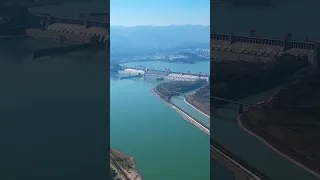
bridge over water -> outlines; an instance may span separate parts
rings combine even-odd
[[[256,107],[273,108],[262,104],[253,104],[245,102],[233,100],[225,98],[215,96],[211,96],[210,99],[215,100],[216,100],[229,103],[229,104],[233,104],[237,105],[238,109],[238,114],[244,113],[243,112],[243,108],[246,107]],[[167,92],[172,92],[176,93],[180,95],[184,95],[184,97],[185,97],[190,94],[188,93],[184,93],[175,91],[171,91],[167,90]],[[209,98],[206,102],[210,102]]]
[[[226,102],[232,104],[234,104],[238,106],[238,114],[244,113],[243,112],[243,108],[246,107],[266,107],[271,108],[271,107],[261,104],[254,104],[240,101],[224,98],[216,96],[211,96],[210,99],[219,101]]]
[[[212,96],[211,95],[210,100],[208,99],[208,101],[214,100],[225,102],[231,104],[237,105],[238,107],[238,114],[244,113],[243,112],[243,108],[246,107],[259,107],[270,108],[274,108],[276,107],[271,107],[261,103],[253,104],[254,103],[249,103],[241,101],[235,100],[230,99],[216,96]],[[176,94],[183,95],[185,97],[191,93],[187,92],[182,92],[169,90],[165,90],[163,91],[178,93]],[[277,109],[279,109],[278,107]]]

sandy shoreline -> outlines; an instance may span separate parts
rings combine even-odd
[[[317,177],[318,178],[320,178],[320,174],[312,170],[306,166],[295,160],[279,150],[271,144],[264,139],[253,132],[246,128],[242,121],[244,121],[243,117],[244,115],[244,113],[243,113],[239,115],[237,121],[238,119],[238,124],[240,128],[248,133],[258,139],[265,144],[268,148],[272,149],[272,150],[288,160],[301,168],[305,170],[311,174]]]
[[[152,93],[154,94],[165,103],[178,112],[184,119],[185,120],[190,123],[197,127],[202,131],[209,135],[210,135],[210,130],[205,127],[194,119],[181,110],[177,107],[171,103],[167,101],[162,98],[161,97],[160,95],[155,88],[154,86],[152,89]]]

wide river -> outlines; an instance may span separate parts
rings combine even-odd
[[[169,180],[186,179],[190,180],[199,179],[210,179],[210,171],[209,136],[187,122],[175,111],[152,94],[151,90],[158,82],[150,80],[120,80],[116,77],[111,77],[110,82],[110,93],[111,97],[110,104],[111,120],[110,124],[111,128],[111,146],[134,157],[139,171],[144,179],[159,180],[167,179]],[[61,7],[55,6],[49,6],[32,9],[37,12],[45,12],[50,11],[55,15],[71,17],[77,17],[77,12],[104,12],[106,7],[103,2],[93,2],[88,5],[88,3],[69,3],[63,6],[71,12],[63,11]],[[170,68],[173,70],[187,72],[187,71],[209,73],[210,69],[209,61],[195,64],[170,63],[158,62],[143,62],[142,64],[148,67],[159,69]],[[179,99],[174,99],[175,103],[204,123],[209,124],[209,119],[189,106]],[[224,171],[218,171],[216,175],[223,172],[219,177],[232,177]],[[214,169],[224,169],[219,164],[215,163]],[[126,65],[141,65],[139,62]]]
[[[102,58],[91,53],[40,58],[36,60],[32,59],[32,51],[37,49],[60,45],[56,42],[33,40],[9,40],[0,42],[0,115],[1,119],[0,124],[1,157],[0,164],[0,179],[7,180],[30,179],[36,180],[75,179],[81,180],[96,179],[108,179],[108,172],[105,168],[109,166],[109,149],[108,110],[109,88],[108,83],[109,69],[106,57]]]
[[[110,79],[111,97],[111,105],[110,109],[111,115],[111,146],[136,158],[137,167],[139,171],[144,179],[158,180],[169,179],[167,180],[186,179],[210,179],[210,161],[209,136],[191,124],[187,123],[176,111],[163,102],[151,92],[152,87],[156,86],[159,82],[150,79],[148,80],[141,79],[137,80],[130,79],[126,80],[119,80],[116,76]],[[209,73],[209,67],[210,61],[193,64],[154,62],[130,63],[124,65],[128,66],[143,65],[149,68],[163,69],[169,68],[175,71],[185,71]],[[206,117],[186,104],[183,100],[176,98],[174,103],[192,115],[198,117],[202,121],[209,125],[210,119]]]
[[[6,154],[6,158],[0,160],[7,164],[2,177],[14,173],[22,157],[27,161],[32,159],[32,152],[50,152],[50,142],[62,141],[66,147],[72,148],[73,144],[87,143],[88,149],[82,149],[83,153],[95,145],[91,141],[103,141],[98,134],[92,132],[92,136],[83,138],[84,142],[66,141],[82,137],[81,130],[88,130],[89,122],[100,117],[88,117],[89,112],[94,113],[93,105],[108,108],[104,102],[106,97],[103,92],[106,88],[98,79],[105,74],[103,61],[71,58],[67,61],[65,57],[55,61],[46,58],[41,61],[31,61],[27,51],[33,46],[27,45],[16,46],[17,44],[12,44],[15,53],[10,53],[4,48],[0,48],[2,55],[0,61],[3,75],[0,80],[2,86],[1,95],[2,118],[11,121],[2,121],[1,128],[3,128],[1,141],[6,143],[8,148],[2,150],[2,154]],[[121,80],[114,77],[110,78],[111,105],[111,145],[115,148],[136,158],[137,167],[144,178],[153,180],[173,179],[209,179],[210,174],[209,137],[204,133],[192,125],[185,122],[181,116],[151,93],[151,88],[158,83],[154,81],[132,80]],[[283,38],[286,31],[291,31],[294,39],[304,39],[307,35],[309,39],[320,40],[320,27],[317,23],[319,0],[293,1],[284,0],[276,3],[277,8],[262,9],[250,8],[237,8],[226,5],[219,5],[211,6],[211,31],[227,33],[231,31],[240,35],[248,35],[249,28],[255,28],[258,35],[279,38]],[[237,114],[232,105],[229,109],[219,109],[219,116],[211,117],[212,135],[218,142],[259,170],[275,180],[291,179],[296,180],[311,180],[315,178],[266,147],[266,146],[240,129],[236,121]],[[209,72],[209,62],[190,65],[158,62],[144,62],[145,67],[170,68],[178,71]],[[70,12],[60,11],[62,7],[42,7],[35,10],[49,10],[59,15],[70,15],[71,10],[78,11],[73,16],[80,11],[103,11],[107,6],[91,4],[69,5]],[[76,154],[69,153],[72,156],[46,157],[50,159],[35,159],[34,162],[53,161],[52,165],[61,164],[61,169],[70,167],[73,158],[81,157],[82,153]],[[230,174],[213,160],[211,164],[211,177],[221,180],[231,179]],[[31,113],[31,109],[43,109],[34,118],[31,124],[21,120],[29,114],[23,111],[26,107]],[[202,122],[207,120],[178,99],[173,101],[193,115],[198,117]],[[104,157],[95,161],[102,166],[107,162],[105,152],[100,151],[91,157]],[[266,92],[245,100],[254,102],[259,101],[274,92]],[[65,127],[59,133],[70,138],[61,139],[62,136],[47,137],[46,134],[55,132],[61,126]],[[44,166],[39,172],[39,176],[52,172],[49,166]],[[77,166],[67,172],[76,174],[82,168],[80,161]],[[85,110],[75,117],[71,116],[79,105]],[[18,167],[24,169],[26,176],[33,171],[22,164]],[[12,113],[13,107],[19,107],[21,112],[18,114]],[[35,138],[32,146],[25,144],[30,138]],[[47,149],[31,149],[36,147],[45,148],[42,143],[48,143]],[[92,163],[89,157],[83,157],[83,162]],[[20,142],[21,146],[16,148],[12,142]],[[51,113],[51,108],[57,108],[57,113]],[[97,169],[93,165],[91,170],[87,169],[81,173]],[[47,124],[48,128],[43,129],[37,128]],[[43,106],[45,102],[53,102],[49,105]],[[88,103],[79,104],[80,99]],[[57,116],[61,111],[65,116]],[[52,97],[45,97],[50,93]],[[23,148],[25,151],[16,151]]]
[[[320,40],[320,36],[319,32],[320,28],[318,21],[319,13],[317,10],[320,5],[320,1],[316,0],[295,1],[283,0],[272,1],[276,6],[276,8],[268,8],[262,9],[250,7],[236,7],[225,4],[216,4],[211,7],[211,23],[210,27],[212,32],[229,33],[231,32],[238,35],[248,36],[250,28],[255,28],[257,36],[261,36],[270,37],[283,39],[287,31],[291,32],[293,39],[303,40],[307,37],[311,40]],[[271,150],[258,140],[242,130],[238,125],[236,119],[238,114],[235,106],[229,104],[227,108],[218,109],[218,114],[211,116],[211,136],[218,142],[224,146],[229,150],[274,180],[282,180],[286,179],[297,180],[312,180],[316,178]],[[261,101],[276,91],[271,91],[262,93],[242,100],[246,102],[256,102]]]

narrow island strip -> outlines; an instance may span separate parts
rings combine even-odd
[[[110,168],[111,178],[114,180],[142,180],[142,178],[138,171],[136,167],[134,158],[121,152],[116,150],[112,148],[110,148]]]
[[[184,99],[185,103],[187,104],[199,112],[203,115],[210,119],[210,112],[211,108],[210,101],[210,86],[208,82],[205,82],[202,87],[196,89],[196,91],[192,94],[188,94]]]
[[[154,94],[165,103],[178,112],[184,119],[185,120],[190,123],[197,127],[202,131],[209,135],[210,135],[210,130],[200,123],[193,118],[178,107],[171,103],[170,98],[173,96],[167,96],[163,95],[157,90],[157,86],[155,87],[153,87],[152,90],[153,94]]]
[[[200,108],[194,107],[196,106],[192,104],[189,99],[189,96],[185,97],[187,98],[184,98],[185,103],[187,104],[202,114],[207,117],[210,118],[210,115],[205,113],[206,112],[201,111]]]

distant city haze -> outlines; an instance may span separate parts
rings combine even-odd
[[[111,26],[131,26],[152,25],[156,26],[179,25],[191,24],[194,25],[210,25],[210,0],[173,0],[175,1],[167,0],[134,0],[136,1],[128,0],[110,0],[110,15]]]
[[[209,43],[210,28],[209,26],[191,25],[176,25],[174,26],[146,26],[126,27],[112,26],[110,39],[111,57],[115,54],[128,54],[133,55],[163,51],[176,49],[197,48],[209,48]]]

